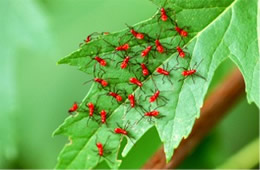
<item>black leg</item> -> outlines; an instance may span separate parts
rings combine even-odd
[[[103,146],[104,149],[106,145],[110,138],[110,136],[108,136],[108,138],[106,140],[104,145]]]
[[[207,80],[207,79],[199,74],[197,73],[195,73],[194,76],[197,76],[205,80],[206,82]]]
[[[90,117],[86,118],[88,119],[87,122],[87,128],[88,126],[88,122],[89,124]]]
[[[163,96],[160,96],[158,97],[165,101],[169,101],[169,99],[167,99],[167,98]]]
[[[178,80],[180,83],[180,81],[184,81],[187,77],[186,75],[186,77]]]
[[[171,84],[172,86],[173,84],[173,83],[170,78],[170,76],[167,77],[169,81]]]
[[[91,60],[84,66],[86,67],[93,61],[92,57]]]
[[[194,69],[197,69],[202,62],[204,60],[202,59],[196,67],[196,63],[197,64],[196,62],[194,66],[193,65]]]
[[[147,99],[148,98],[152,97],[150,96],[152,95],[148,95],[148,97],[147,95],[143,101],[144,103]]]
[[[129,120],[128,120],[125,125],[124,129],[127,130],[129,128],[130,122]]]
[[[179,65],[179,60],[178,62],[179,55],[179,53],[176,57],[177,65]]]
[[[136,125],[145,117],[142,115],[141,114],[141,118],[134,124]]]
[[[165,83],[164,79],[165,77],[164,75],[162,79],[163,83],[164,85]]]

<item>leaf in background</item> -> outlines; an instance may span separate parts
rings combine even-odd
[[[7,48],[3,43],[1,47],[0,45],[1,56],[3,56],[0,65],[0,75],[1,79],[0,88],[0,95],[1,93],[0,104],[1,111],[0,118],[0,135],[1,133],[0,140],[0,162],[1,168],[9,167],[9,163],[13,161],[17,156],[17,144],[15,140],[16,138],[16,134],[14,130],[15,125],[14,121],[14,117],[15,117],[13,113],[16,108],[16,91],[14,90],[15,85],[14,66],[14,62],[12,57],[10,56],[11,52],[9,48]]]
[[[36,1],[32,0],[17,1],[1,0],[0,3],[0,20],[1,24],[0,31],[0,54],[1,58],[0,69],[0,75],[1,79],[0,88],[0,106],[1,110],[0,117],[0,168],[20,168],[28,165],[26,161],[30,162],[30,165],[35,166],[37,161],[31,161],[30,157],[35,158],[30,149],[31,149],[42,154],[44,152],[31,148],[35,148],[29,144],[32,142],[35,146],[39,146],[39,143],[34,142],[34,139],[38,139],[35,134],[34,126],[38,119],[38,122],[43,122],[43,120],[39,118],[39,106],[33,111],[33,105],[29,100],[37,101],[37,98],[30,97],[30,92],[39,95],[39,93],[34,93],[37,89],[34,85],[35,77],[42,77],[37,74],[41,68],[42,63],[38,63],[34,62],[36,57],[43,60],[46,67],[46,58],[52,53],[52,57],[58,54],[54,54],[49,49],[55,47],[54,42],[49,32],[48,22],[41,8]],[[23,67],[29,70],[27,73],[22,69],[24,63],[29,64]],[[37,120],[32,118],[30,111],[35,116],[37,116]],[[34,134],[35,135],[30,135],[30,129]],[[43,57],[38,57],[39,55],[44,53]],[[39,136],[43,136],[43,133],[39,132]],[[32,71],[36,66],[37,70]],[[32,119],[33,123],[28,124]],[[24,146],[28,145],[29,149]],[[36,75],[30,74],[32,72]],[[45,139],[44,143],[46,143],[46,137]],[[26,84],[23,86],[20,84]],[[46,117],[46,114],[42,115]]]
[[[195,119],[199,117],[199,110],[203,103],[203,99],[207,91],[209,84],[218,65],[228,57],[229,57],[237,64],[245,78],[246,82],[249,101],[253,101],[259,106],[258,94],[259,88],[259,81],[251,81],[259,77],[259,58],[257,42],[256,22],[257,4],[256,0],[247,1],[241,0],[223,0],[217,1],[196,0],[190,1],[177,0],[168,2],[166,8],[175,9],[177,16],[179,27],[189,26],[189,37],[185,45],[191,54],[192,58],[179,59],[181,67],[191,67],[196,63],[204,60],[197,70],[199,74],[205,77],[207,81],[195,76],[195,84],[190,77],[184,81],[177,81],[182,78],[181,70],[176,70],[171,73],[171,79],[173,85],[166,79],[164,84],[161,76],[155,76],[155,69],[160,66],[172,68],[176,65],[176,52],[170,55],[162,54],[157,54],[154,60],[151,58],[148,65],[149,69],[153,74],[153,78],[162,95],[169,100],[165,106],[158,108],[163,118],[155,120],[155,124],[143,120],[136,124],[141,117],[139,113],[133,109],[125,116],[126,103],[118,104],[115,101],[112,105],[109,97],[102,96],[100,100],[96,103],[98,94],[105,94],[104,90],[100,89],[94,84],[80,106],[81,109],[86,109],[85,105],[89,102],[95,103],[100,111],[101,109],[110,110],[112,114],[107,121],[107,126],[101,126],[91,120],[87,127],[88,115],[84,112],[80,112],[75,116],[67,118],[63,124],[55,131],[54,135],[61,134],[66,135],[70,137],[70,143],[65,146],[58,159],[57,168],[92,168],[96,166],[99,160],[97,153],[95,144],[97,139],[103,143],[110,137],[107,146],[112,153],[105,158],[111,168],[117,168],[120,162],[116,159],[120,145],[121,136],[113,133],[113,128],[117,127],[117,123],[123,126],[128,122],[132,125],[129,131],[133,137],[127,144],[122,154],[124,156],[127,154],[137,140],[150,128],[155,125],[157,129],[160,137],[163,142],[167,160],[172,157],[174,148],[178,146],[183,137],[186,138],[189,134],[194,123]],[[118,38],[122,44],[130,38],[124,34],[130,30],[123,30],[123,31],[100,37],[101,38],[93,41],[67,57],[59,61],[59,64],[69,64],[77,67],[86,73],[93,74],[93,67],[85,66],[97,53],[98,47],[102,47],[100,55],[105,57],[114,59],[115,61],[108,61],[108,66],[104,68],[105,73],[103,78],[108,79],[111,86],[117,85],[117,89],[125,89],[128,94],[133,93],[138,96],[138,101],[144,108],[148,109],[150,103],[144,100],[147,95],[152,95],[151,90],[156,89],[150,76],[143,78],[141,72],[136,70],[141,66],[131,66],[132,72],[116,68],[116,63],[123,60],[113,53],[114,49],[101,39],[104,39],[112,44],[118,45]],[[171,40],[175,33],[174,31],[161,31],[162,26],[165,30],[173,27],[171,23],[167,22],[157,22],[157,18],[155,17],[135,26],[136,30],[147,33],[151,37],[156,38],[159,33],[162,44],[172,44],[170,48],[176,47],[180,41],[180,37],[176,36],[172,43]],[[145,92],[128,84],[129,78],[134,76],[133,72],[139,77],[142,77],[143,84],[142,88]],[[139,51],[143,48],[139,44],[147,45],[145,41],[141,41],[138,43],[134,39],[129,42],[131,50],[135,52]],[[159,7],[163,6],[165,0],[153,0]],[[139,63],[144,59],[138,56],[137,59]],[[156,105],[152,105],[152,109],[156,108]],[[125,102],[127,96],[123,96]]]

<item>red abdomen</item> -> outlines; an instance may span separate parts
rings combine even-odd
[[[164,69],[159,67],[159,68],[156,69],[156,71],[160,74],[165,75],[169,75],[169,72],[165,70]]]
[[[128,134],[126,130],[119,128],[115,128],[114,131],[115,133],[120,134],[127,135]]]
[[[105,60],[97,56],[96,55],[95,60],[102,66],[106,66],[106,64],[107,64]]]
[[[128,97],[129,101],[130,101],[130,105],[132,108],[135,107],[135,99],[134,95],[130,94]]]
[[[103,145],[100,143],[96,143],[96,144],[98,151],[99,156],[103,156],[104,152]]]
[[[130,78],[129,81],[131,83],[136,85],[140,87],[142,87],[143,83],[142,85],[142,81],[141,83],[138,79],[134,78]]]
[[[196,73],[196,70],[192,69],[194,70],[184,70],[182,73],[182,75],[186,77],[187,76],[188,76],[192,75]]]
[[[74,112],[78,109],[78,104],[76,103],[75,102],[71,108],[70,108],[68,112],[71,112],[69,113]]]

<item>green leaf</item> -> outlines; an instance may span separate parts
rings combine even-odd
[[[259,163],[259,138],[256,138],[245,146],[243,148],[233,155],[225,162],[221,165],[217,167],[220,169],[234,169],[238,168],[245,169],[254,169]]]
[[[167,105],[157,108],[164,117],[158,119],[154,119],[154,124],[143,119],[138,123],[136,123],[141,117],[137,110],[131,109],[125,116],[125,111],[129,105],[124,95],[124,103],[118,104],[114,101],[111,105],[110,97],[104,95],[96,102],[99,95],[106,93],[103,89],[98,88],[97,84],[94,84],[80,106],[80,110],[86,109],[86,103],[91,102],[95,103],[100,111],[101,109],[110,110],[111,114],[107,121],[107,125],[100,126],[95,122],[90,120],[87,127],[88,117],[86,112],[80,112],[66,119],[64,123],[55,131],[54,135],[61,134],[69,136],[70,140],[69,144],[65,146],[58,159],[57,168],[94,168],[98,163],[100,158],[97,154],[95,143],[98,141],[105,143],[110,135],[106,146],[111,153],[105,159],[111,168],[116,168],[121,164],[117,159],[118,151],[120,146],[121,136],[112,132],[113,128],[117,127],[117,123],[122,126],[130,122],[131,127],[128,130],[133,138],[129,139],[122,155],[125,156],[133,146],[136,141],[152,126],[156,126],[161,140],[164,144],[164,148],[167,160],[171,158],[174,150],[179,144],[182,139],[188,136],[194,123],[195,119],[199,117],[199,111],[211,80],[216,69],[222,61],[229,57],[236,63],[244,76],[246,83],[247,96],[249,101],[254,101],[259,107],[259,81],[257,81],[259,76],[259,60],[256,19],[257,13],[257,0],[181,0],[174,0],[166,2],[166,8],[173,9],[176,13],[177,22],[180,27],[188,26],[189,35],[185,42],[185,46],[192,57],[183,59],[179,58],[179,66],[186,67],[193,67],[195,63],[202,61],[201,65],[197,68],[197,73],[206,78],[207,81],[199,77],[194,77],[195,84],[190,77],[182,81],[181,69],[175,70],[171,72],[170,76],[173,86],[165,77],[165,84],[162,80],[163,76],[156,76],[155,69],[160,66],[171,68],[175,67],[177,63],[176,61],[177,53],[161,54],[156,53],[154,60],[150,55],[148,65],[149,69],[153,74],[153,78],[162,95],[168,99]],[[116,64],[123,59],[114,54],[114,49],[103,40],[104,39],[114,45],[125,42],[131,37],[127,28],[126,30],[99,37],[63,59],[59,61],[59,64],[67,64],[78,67],[82,71],[93,75],[94,62],[86,66],[97,53],[98,47],[102,47],[99,56],[116,60],[112,62],[108,60],[108,66],[104,68],[104,79],[108,79],[111,86],[115,86],[119,89],[125,89],[127,94],[134,93],[137,98],[140,105],[147,109],[149,108],[149,102],[144,98],[152,94],[151,90],[155,90],[155,86],[150,76],[145,78],[141,76],[141,72],[137,71],[140,66],[131,65],[131,71],[120,69]],[[134,28],[140,32],[145,32],[155,39],[160,33],[160,39],[161,43],[169,48],[176,47],[181,40],[179,36],[174,36],[175,32],[166,30],[174,26],[169,22],[158,21],[158,12],[153,18],[138,24]],[[143,85],[142,90],[128,84],[129,78],[134,76],[133,71],[138,77],[142,77]],[[131,39],[130,43],[130,49],[136,52],[143,49],[140,44],[147,46],[147,42],[141,40],[138,44],[136,39]],[[165,4],[165,0],[152,0],[160,7]],[[138,56],[136,58],[138,62],[142,62],[143,58]],[[167,12],[173,19],[174,17],[174,12]],[[157,104],[152,104],[150,108],[155,109]],[[163,105],[163,101],[159,101],[159,106]],[[95,72],[100,69],[97,67]]]
[[[22,98],[22,93],[25,92],[28,99],[28,93],[21,85],[18,73],[24,72],[21,74],[27,75],[26,77],[30,77],[20,68],[23,65],[19,62],[21,58],[23,61],[27,59],[21,57],[30,56],[23,53],[25,50],[32,51],[39,53],[44,52],[46,56],[49,52],[50,47],[54,47],[52,42],[53,42],[48,33],[46,19],[43,14],[36,1],[31,0],[21,1],[0,0],[0,20],[1,24],[0,31],[1,36],[0,41],[0,54],[1,58],[0,69],[0,75],[1,79],[0,88],[0,95],[1,93],[0,104],[1,111],[0,118],[0,168],[12,168],[17,167],[17,163],[21,150],[19,147],[23,143],[22,134],[25,130],[27,135],[29,133],[25,129],[21,129],[21,120],[26,120],[26,126],[29,120],[24,117],[26,116],[20,113],[24,113],[21,108],[25,108],[19,99]],[[25,136],[24,141],[31,147],[28,143],[29,139]],[[28,85],[26,82],[27,79],[23,77],[23,81],[29,89]],[[19,158],[19,161],[25,163],[24,159]],[[32,110],[33,110],[31,106],[27,106]],[[32,124],[28,128],[32,129]],[[18,90],[23,88],[22,92]],[[32,58],[30,58],[30,62],[32,62]],[[37,137],[33,136],[34,140]]]

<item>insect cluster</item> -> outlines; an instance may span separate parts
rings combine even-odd
[[[190,76],[194,83],[194,76],[206,79],[197,73],[197,68],[201,62],[194,65],[194,67],[189,69],[181,65],[180,60],[186,61],[192,57],[184,47],[185,42],[189,34],[186,27],[180,27],[175,18],[175,13],[166,8],[161,8],[155,18],[157,24],[161,28],[159,32],[154,35],[140,31],[142,26],[138,29],[131,26],[127,25],[128,31],[118,39],[118,44],[115,45],[105,37],[110,33],[92,33],[84,40],[84,44],[87,44],[96,38],[101,38],[107,46],[97,47],[96,52],[93,56],[85,56],[90,60],[86,64],[87,69],[91,64],[95,78],[86,82],[94,82],[97,86],[100,93],[92,98],[96,101],[83,103],[79,106],[76,102],[69,110],[70,115],[76,112],[81,114],[85,114],[88,118],[86,127],[92,121],[102,126],[106,126],[112,134],[125,136],[132,141],[134,138],[130,131],[131,127],[135,126],[143,120],[146,120],[150,123],[154,123],[156,119],[162,119],[167,116],[163,114],[158,110],[166,105],[170,99],[164,96],[156,84],[155,77],[160,76],[163,84],[167,83],[172,86],[174,85],[171,76],[173,71],[183,70],[179,74],[183,77],[178,81],[182,81]],[[113,128],[109,123],[109,118],[112,114],[110,110],[103,107],[102,100],[107,101],[108,97],[111,98],[111,110],[121,104],[125,105],[125,111],[122,119],[126,116],[129,111],[133,109],[140,114],[140,118],[136,120],[132,125],[129,121],[122,127],[117,123]],[[104,143],[96,140],[95,144],[97,149],[95,151],[99,157],[108,160],[107,156],[112,153],[105,147],[109,140],[109,136]],[[177,46],[164,42],[160,36],[162,32],[168,32],[172,34],[172,40],[178,37],[179,42]],[[169,66],[169,64],[158,63],[158,58],[162,58],[159,62],[167,59],[162,57],[172,53],[177,53],[175,66]],[[121,77],[112,77],[114,73],[122,71],[129,72],[128,82],[129,88],[117,82],[123,81],[127,76]],[[153,84],[154,89],[148,89],[144,88],[144,81],[147,81],[149,78]],[[108,48],[113,49],[113,54],[105,58],[105,53]],[[172,27],[168,28],[163,28],[163,23],[167,23]],[[149,107],[145,108],[141,102],[148,103]],[[113,67],[113,71],[109,73],[108,67]],[[139,89],[140,91],[139,95],[134,93]],[[174,19],[170,16],[174,15]]]

